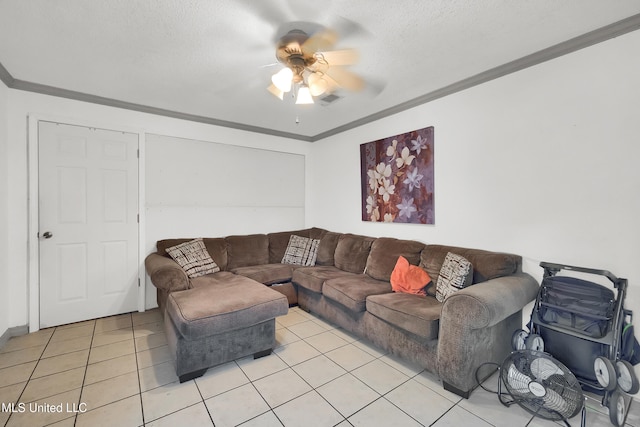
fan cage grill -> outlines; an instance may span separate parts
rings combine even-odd
[[[570,419],[579,413],[584,403],[584,397],[579,382],[570,370],[561,363],[545,353],[530,350],[514,351],[503,363],[500,372],[501,380],[510,396],[524,409],[533,415],[554,421]]]

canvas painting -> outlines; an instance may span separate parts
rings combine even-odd
[[[434,189],[434,126],[421,129],[371,142],[360,145],[361,171],[362,221],[428,224],[435,224]]]

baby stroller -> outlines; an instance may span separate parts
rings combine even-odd
[[[610,421],[616,426],[624,425],[631,399],[628,395],[637,393],[640,386],[629,358],[626,342],[630,340],[622,335],[626,325],[632,335],[632,312],[623,308],[628,280],[618,278],[608,271],[598,270],[543,262],[539,265],[544,269],[543,279],[528,326],[530,334],[523,330],[516,331],[511,339],[515,350],[528,349],[547,352],[568,367],[576,377],[584,390],[602,395],[602,405],[609,408]],[[574,277],[555,275],[562,270],[568,270],[607,277],[612,283],[617,293],[602,285]],[[631,348],[635,338],[631,335]]]

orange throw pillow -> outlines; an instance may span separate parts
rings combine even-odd
[[[427,272],[421,268],[417,266],[409,264],[408,260],[400,255],[397,261],[396,265],[391,275],[390,281],[394,292],[401,292],[425,296],[426,294],[425,287],[431,280]]]

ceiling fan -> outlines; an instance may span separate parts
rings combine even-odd
[[[365,81],[358,75],[346,69],[345,66],[355,64],[358,59],[358,52],[354,49],[332,50],[338,39],[338,32],[323,27],[311,34],[303,29],[307,23],[300,22],[287,24],[291,29],[278,39],[276,49],[276,57],[283,68],[272,76],[272,84],[266,89],[271,93],[283,101],[285,93],[292,92],[297,104],[314,104],[314,97],[332,93],[340,87],[351,91],[359,91],[365,88]]]

